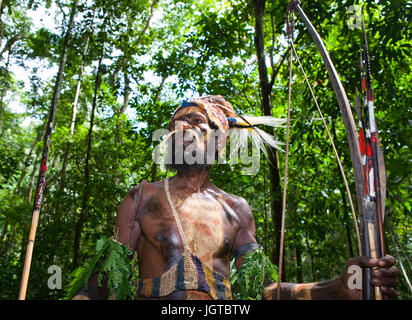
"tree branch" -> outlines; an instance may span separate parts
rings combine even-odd
[[[139,41],[141,36],[142,36],[146,33],[148,29],[152,18],[154,13],[154,9],[156,5],[159,1],[160,0],[153,0],[150,10],[149,18],[148,19],[145,25],[138,38],[138,42]]]
[[[28,36],[19,34],[9,39],[8,40],[5,45],[3,49],[0,53],[0,59],[3,55],[3,54],[10,50],[11,50],[12,46],[17,42],[22,39],[27,38],[27,37]]]

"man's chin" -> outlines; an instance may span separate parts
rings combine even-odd
[[[205,154],[205,150],[191,146],[190,148],[185,145],[181,145],[179,149],[174,146],[172,156],[167,158],[170,159],[170,163],[166,164],[166,167],[174,171],[181,172],[189,172],[202,171],[210,168],[212,164],[216,161],[216,152],[213,154]],[[187,159],[190,159],[192,163],[189,164]],[[181,163],[175,163],[179,161]],[[177,156],[180,155],[180,157]]]
[[[199,171],[204,171],[211,167],[211,165],[209,164],[200,164],[196,163],[192,164],[182,163],[183,164],[170,163],[172,164],[168,164],[167,167],[168,168],[174,171],[182,173],[187,173]]]

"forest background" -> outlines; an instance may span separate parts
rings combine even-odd
[[[92,259],[98,238],[112,236],[118,206],[131,187],[144,180],[156,181],[174,173],[162,171],[152,160],[152,152],[157,143],[151,139],[155,129],[166,128],[172,112],[184,99],[207,94],[221,94],[242,114],[286,116],[288,95],[288,47],[285,28],[287,0],[255,1],[97,0],[0,0],[0,299],[16,299],[18,295],[48,117],[53,97],[58,97],[44,193],[34,249],[27,299],[61,299],[76,267]],[[411,177],[411,38],[411,3],[403,0],[347,1],[314,0],[302,2],[302,7],[323,38],[351,102],[355,106],[355,89],[360,90],[359,49],[362,31],[353,25],[352,5],[362,6],[368,33],[377,122],[387,169],[387,196],[385,232],[388,253],[397,258],[400,271],[399,299],[411,299],[412,291],[408,278],[412,275],[410,257],[412,252]],[[342,273],[347,258],[357,255],[358,249],[345,188],[329,141],[303,77],[295,62],[293,81],[291,117],[292,121],[286,215],[284,282],[309,282],[329,279]],[[276,265],[278,260],[281,199],[285,153],[277,152],[273,166],[262,156],[258,175],[243,175],[241,165],[214,165],[211,176],[214,183],[226,191],[244,197],[249,203],[255,217],[258,238],[266,254]],[[295,35],[296,47],[333,135],[353,193],[355,189],[345,129],[332,87],[321,59],[306,29],[297,17]],[[48,288],[48,268],[54,264],[62,269],[62,290]],[[60,85],[56,85],[64,52],[67,56]],[[280,141],[285,141],[286,129],[278,129],[275,134]]]

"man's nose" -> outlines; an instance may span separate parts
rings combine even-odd
[[[180,121],[176,121],[175,125],[175,129],[177,130],[181,130],[183,131],[188,129],[192,129],[193,128],[189,122],[182,120],[178,120]]]

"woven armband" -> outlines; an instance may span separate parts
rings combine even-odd
[[[251,243],[247,244],[237,248],[233,253],[235,260],[239,258],[239,257],[247,252],[255,250],[261,248],[261,246],[257,243]]]

